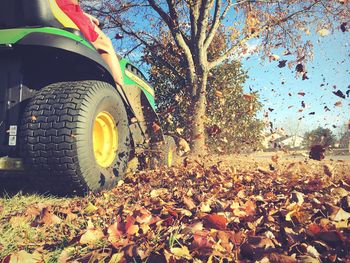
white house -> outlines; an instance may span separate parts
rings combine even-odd
[[[301,148],[304,138],[298,135],[294,135],[292,136],[288,136],[285,138],[279,141],[279,142],[282,147],[295,148]]]
[[[268,134],[263,135],[263,137],[262,146],[266,149],[271,149],[276,148],[275,141],[282,138],[284,138],[287,136],[281,131],[276,131],[276,132]]]

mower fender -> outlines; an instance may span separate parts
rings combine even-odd
[[[74,34],[67,32],[73,36],[69,39],[65,34],[60,35],[41,32],[32,32],[16,42],[15,49],[22,50],[23,57],[28,56],[25,54],[30,54],[27,63],[29,66],[26,71],[31,73],[25,75],[33,81],[42,81],[42,83],[36,83],[30,87],[42,88],[52,83],[79,80],[97,80],[106,82],[114,86],[121,96],[126,107],[128,115],[132,116],[132,112],[130,104],[119,87],[116,86],[111,71],[107,65],[96,50],[87,46],[83,38],[77,38]],[[41,76],[38,76],[38,73],[32,72],[29,67],[36,69],[36,72],[40,72]],[[36,67],[33,67],[33,61],[36,61]],[[51,68],[46,66],[51,64]],[[51,58],[51,61],[46,61]]]

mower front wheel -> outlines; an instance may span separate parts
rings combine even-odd
[[[48,86],[39,91],[35,97],[31,99],[26,108],[23,116],[21,128],[21,155],[24,160],[26,170],[35,185],[42,191],[49,191],[59,195],[74,194],[82,195],[90,191],[95,192],[114,186],[123,175],[129,158],[130,148],[130,135],[128,119],[124,104],[118,92],[108,83],[97,81],[59,82]]]

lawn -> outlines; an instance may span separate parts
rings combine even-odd
[[[333,262],[350,260],[350,230],[349,226],[350,210],[350,161],[339,161],[285,160],[274,154],[271,159],[255,160],[249,156],[229,156],[198,160],[185,159],[176,167],[164,170],[148,171],[130,174],[113,189],[99,194],[73,198],[61,198],[23,194],[4,196],[0,201],[0,257],[5,262],[204,262],[250,261],[273,262]]]

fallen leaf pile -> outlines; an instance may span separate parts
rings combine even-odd
[[[245,165],[241,164],[187,160],[180,166],[166,170],[159,170],[130,174],[113,190],[82,198],[77,198],[52,205],[36,203],[17,211],[13,211],[1,219],[0,224],[8,224],[13,227],[20,227],[24,224],[35,229],[34,236],[19,235],[13,242],[19,248],[5,256],[2,262],[23,262],[23,257],[29,262],[47,262],[55,254],[57,262],[217,262],[225,261],[298,262],[337,262],[350,260],[350,180],[349,163],[340,161],[332,162],[301,161],[297,162],[282,162],[276,157],[270,163]],[[5,249],[1,243],[0,250]]]

